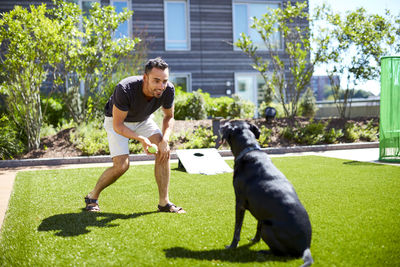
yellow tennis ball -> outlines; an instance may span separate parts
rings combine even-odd
[[[148,147],[148,152],[154,154],[156,154],[158,152],[158,148],[157,145],[153,144],[152,145]]]

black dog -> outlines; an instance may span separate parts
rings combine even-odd
[[[221,127],[222,142],[226,140],[229,144],[235,159],[233,181],[236,199],[236,218],[234,236],[231,245],[226,248],[236,248],[240,239],[240,233],[246,208],[258,221],[256,234],[253,241],[257,242],[262,238],[267,244],[274,255],[284,256],[303,257],[305,267],[313,263],[310,250],[311,236],[312,232],[308,214],[299,199],[292,185],[280,171],[275,167],[266,153],[261,150],[257,141],[261,131],[254,125],[243,121],[235,120],[227,123]]]

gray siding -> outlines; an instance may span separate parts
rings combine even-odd
[[[53,5],[53,1],[51,0],[34,1],[26,0],[1,0],[0,3],[0,13],[7,12],[13,9],[15,5],[18,5],[27,8],[31,5],[40,5],[43,3],[44,3],[48,6],[52,7]]]
[[[233,41],[232,0],[188,0],[190,11],[190,31],[191,51],[165,51],[164,30],[164,0],[131,0],[131,6],[134,12],[132,20],[134,36],[138,33],[144,31],[146,32],[146,40],[149,45],[148,58],[159,56],[163,57],[169,64],[172,72],[180,72],[191,73],[192,83],[192,89],[196,90],[200,88],[204,91],[208,92],[215,96],[225,95],[227,81],[232,84],[231,89],[234,94],[234,72],[255,72],[250,65],[252,62],[243,52],[234,50],[232,45]],[[0,10],[4,12],[11,9],[16,4],[22,4],[27,7],[30,4],[37,4],[45,2],[51,5],[51,0],[44,1],[0,1]],[[303,27],[308,27],[308,22],[304,20],[299,20],[294,23]],[[102,0],[101,4],[109,4],[110,0]],[[288,0],[280,0],[284,5]],[[294,0],[291,4],[295,4]]]
[[[165,51],[164,34],[164,21],[163,0],[136,0],[131,4],[134,11],[133,22],[134,28],[138,31],[146,29],[150,43],[149,57],[161,56],[168,62],[171,67],[171,72],[190,72],[192,79],[192,89],[196,90],[199,88],[216,96],[225,95],[227,81],[234,85],[234,72],[255,72],[250,65],[252,62],[243,52],[234,50],[232,45],[233,41],[232,0],[193,0],[189,1],[190,9],[190,31],[191,51]],[[307,26],[307,21],[296,21],[303,26]],[[287,1],[283,0],[282,3]]]

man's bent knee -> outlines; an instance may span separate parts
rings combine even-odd
[[[148,138],[151,142],[157,145],[161,142],[162,138],[162,135],[159,133],[157,133],[153,135]]]
[[[121,175],[126,172],[129,168],[129,155],[119,155],[121,156],[117,156],[113,157],[113,167],[117,169],[121,174]]]

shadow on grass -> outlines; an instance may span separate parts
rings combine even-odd
[[[179,167],[171,168],[171,172],[172,171],[186,172],[186,169],[182,166],[177,166]]]
[[[378,162],[376,163],[371,162],[355,161],[345,161],[347,162],[342,163],[346,165],[363,166],[377,166],[375,167],[380,166],[380,167],[382,166],[386,166],[383,164],[379,164]]]
[[[196,251],[181,247],[175,247],[167,249],[164,249],[167,258],[187,258],[200,260],[217,261],[232,262],[237,263],[260,262],[274,261],[278,262],[286,262],[296,259],[289,257],[279,257],[274,255],[268,251],[260,251],[250,250],[250,247],[255,243],[250,243],[250,244],[239,247],[235,249],[227,249],[223,248],[219,249],[203,250]]]
[[[81,213],[74,213],[60,214],[54,215],[43,220],[39,226],[37,231],[58,231],[54,234],[57,236],[68,237],[81,235],[91,232],[86,227],[115,227],[119,225],[110,223],[117,219],[133,219],[141,216],[150,214],[157,213],[157,211],[147,212],[143,212],[130,214],[124,215],[126,214],[105,213],[101,212],[88,212],[83,209]]]

